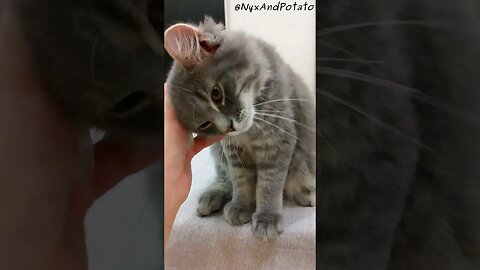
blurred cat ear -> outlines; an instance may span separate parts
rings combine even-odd
[[[165,48],[170,55],[183,66],[187,68],[197,65],[205,59],[209,55],[215,52],[218,47],[214,42],[205,37],[198,29],[193,26],[186,24],[175,24],[167,29],[165,32],[165,39],[164,44]]]

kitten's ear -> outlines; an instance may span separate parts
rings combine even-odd
[[[215,52],[218,47],[218,45],[212,40],[203,35],[196,27],[186,24],[176,24],[165,30],[165,39],[164,44],[165,48],[170,55],[183,66],[187,68],[194,66],[202,62],[207,57]]]

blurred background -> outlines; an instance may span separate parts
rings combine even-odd
[[[127,178],[97,201],[90,210],[87,215],[85,224],[86,228],[87,248],[89,259],[89,270],[153,270],[163,269],[163,164],[159,163]],[[165,28],[177,22],[186,21],[199,22],[207,13],[218,21],[224,22],[224,0],[212,0],[199,2],[195,0],[176,0],[174,1],[165,1]],[[165,71],[168,72],[172,60],[166,52]]]

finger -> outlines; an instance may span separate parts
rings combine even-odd
[[[95,165],[93,177],[91,181],[94,191],[95,198],[99,197],[112,188],[126,177],[147,167],[160,160],[164,156],[161,147],[151,149],[147,152],[143,151],[139,151],[127,145],[110,141],[107,139],[96,144],[94,149],[95,153]]]
[[[223,139],[223,136],[207,137],[198,137],[194,138],[194,143],[190,156],[189,160],[190,159],[201,151],[205,148],[213,144],[218,142]]]
[[[183,139],[186,139],[189,134],[189,133],[179,122],[172,104],[168,94],[167,84],[164,84],[164,132],[169,134],[173,134],[174,137],[179,137]],[[169,139],[167,135],[164,139]]]
[[[164,117],[165,121],[169,123],[172,122],[177,122],[177,121],[173,107],[169,98],[168,90],[166,84],[164,84]]]

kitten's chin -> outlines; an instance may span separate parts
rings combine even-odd
[[[228,136],[236,136],[244,132],[242,131],[232,131],[234,132],[229,132],[224,135]]]

